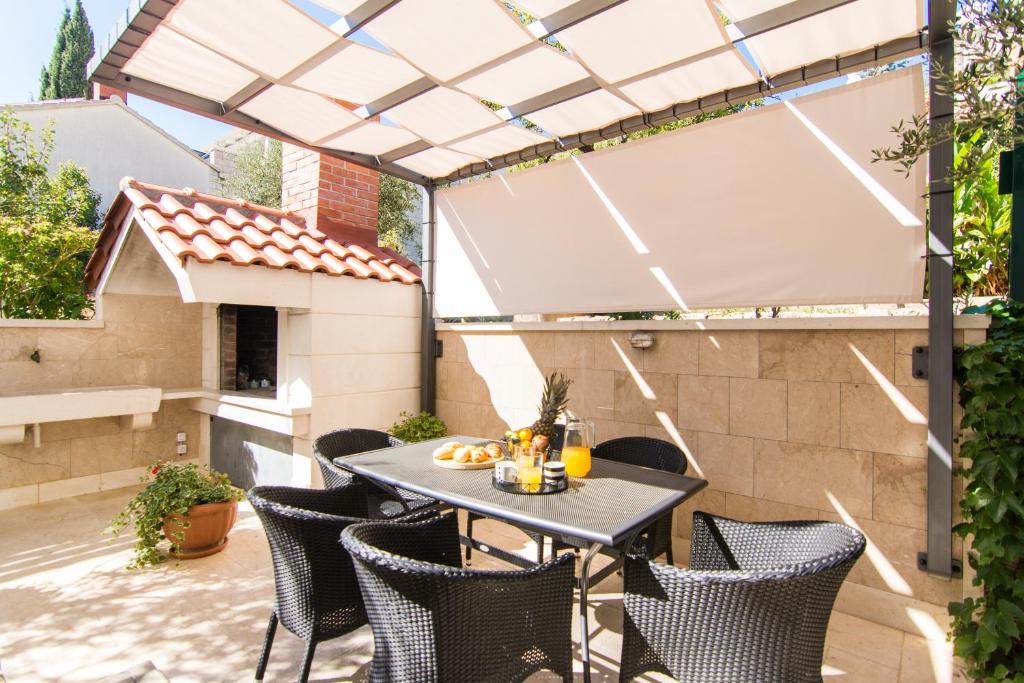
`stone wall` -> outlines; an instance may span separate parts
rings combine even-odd
[[[523,427],[535,419],[543,375],[557,369],[572,377],[571,410],[595,420],[599,441],[626,435],[645,435],[677,442],[691,455],[690,474],[704,475],[710,487],[677,511],[675,528],[685,550],[694,508],[745,520],[808,519],[842,520],[859,526],[870,539],[871,549],[853,570],[839,600],[841,610],[912,632],[921,632],[921,618],[945,629],[947,601],[963,597],[963,582],[937,579],[916,569],[916,553],[926,547],[927,385],[911,376],[911,348],[927,343],[926,320],[893,318],[880,321],[844,321],[784,320],[662,323],[652,349],[636,350],[627,341],[631,323],[576,325],[564,332],[565,324],[440,326],[445,355],[438,362],[438,413],[454,434],[499,435],[509,426]],[[984,329],[965,330],[972,344],[984,339]],[[962,560],[962,544],[956,539],[953,551]],[[963,343],[965,329],[956,331],[957,343]]]
[[[102,303],[102,322],[58,323],[51,321],[0,321],[0,376],[4,393],[137,384],[168,388],[198,387],[201,383],[201,304],[183,304],[176,298],[148,296],[106,295]],[[31,437],[21,444],[0,446],[0,508],[135,484],[147,465],[155,460],[175,458],[176,433],[185,431],[190,452],[182,458],[192,458],[199,450],[199,415],[185,406],[183,401],[164,400],[151,429],[136,431],[121,425],[118,417],[48,423],[41,426],[41,447],[34,448]],[[28,357],[38,348],[41,362],[37,364]]]

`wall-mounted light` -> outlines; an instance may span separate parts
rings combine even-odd
[[[647,349],[653,346],[655,342],[655,337],[653,333],[648,331],[635,331],[629,335],[629,343],[634,348],[643,349]]]
[[[39,349],[35,349],[29,356],[30,360],[31,360],[37,364],[41,362],[41,358]]]

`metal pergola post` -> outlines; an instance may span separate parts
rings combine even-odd
[[[954,151],[952,138],[932,145],[929,157],[929,212],[928,255],[929,277],[928,384],[927,532],[927,551],[918,555],[919,567],[931,574],[947,578],[962,574],[962,566],[952,558],[952,535],[953,475],[952,462],[953,406],[953,192],[951,177]],[[953,120],[953,104],[951,96],[941,88],[939,70],[953,68],[953,45],[949,28],[956,15],[955,0],[929,0],[929,47],[932,59],[929,73],[930,127],[936,138],[949,137],[946,128]]]
[[[426,219],[423,226],[423,232],[421,260],[422,280],[421,339],[421,411],[436,413],[436,337],[434,317],[435,270],[436,248],[436,213],[435,190],[434,185],[429,185],[425,187],[426,201]]]

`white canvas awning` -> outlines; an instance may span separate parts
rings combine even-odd
[[[125,17],[89,65],[94,80],[426,184],[469,176],[711,109],[715,109],[923,51],[921,0],[571,0],[513,0],[514,12],[500,0],[313,0],[338,18],[326,24],[284,0],[134,0]]]
[[[890,143],[892,123],[924,113],[923,73],[920,65],[844,86],[529,169],[437,191],[437,257],[435,310],[437,317],[488,316],[520,313],[599,312],[885,302],[920,302],[923,289],[925,168],[919,163],[908,178],[881,164],[871,164],[872,150]]]

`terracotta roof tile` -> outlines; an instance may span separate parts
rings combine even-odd
[[[97,285],[125,216],[133,208],[138,210],[138,218],[157,234],[164,245],[183,262],[190,257],[201,263],[223,261],[239,266],[261,266],[276,269],[287,268],[305,272],[320,272],[333,276],[343,275],[412,284],[420,282],[421,273],[415,264],[394,251],[374,245],[334,239],[321,231],[306,225],[302,217],[294,213],[197,192],[188,188],[176,189],[125,179],[122,183],[122,191],[112,204],[96,247],[86,267],[86,281],[91,289]]]

